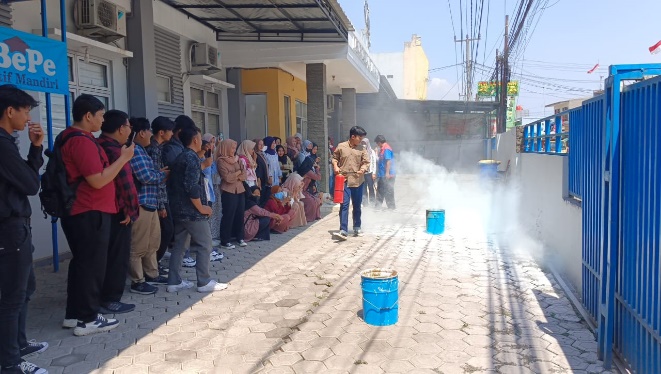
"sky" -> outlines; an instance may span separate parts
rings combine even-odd
[[[535,0],[547,5],[544,9],[540,8],[533,19],[540,20],[528,30],[529,43],[513,61],[513,79],[521,80],[521,91],[517,103],[529,111],[530,121],[552,114],[552,109],[544,106],[564,99],[591,96],[591,91],[601,87],[601,77],[606,78],[609,64],[661,63],[661,54],[651,55],[648,48],[661,40],[661,25],[658,20],[661,9],[661,0]],[[409,0],[405,2],[393,0],[369,0],[371,35],[371,53],[401,52],[414,33],[422,37],[422,44],[430,63],[430,69],[441,68],[463,62],[464,55],[454,39],[460,39],[460,28],[465,35],[468,22],[460,22],[460,8],[470,9],[471,0]],[[485,0],[477,63],[491,67],[495,66],[495,49],[503,49],[505,13],[514,16],[519,0]],[[463,91],[463,66],[456,66],[429,73],[428,99],[457,100]],[[338,0],[357,31],[364,28],[364,0]],[[475,80],[488,80],[488,68],[477,67]],[[597,63],[601,66],[592,74],[586,74]]]

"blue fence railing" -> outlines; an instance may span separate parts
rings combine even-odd
[[[523,126],[524,128],[523,134],[524,152],[529,153],[554,154],[567,154],[568,148],[568,136],[569,124],[568,111],[566,111],[531,123]]]
[[[581,199],[582,215],[582,289],[584,305],[593,319],[593,323],[597,324],[599,312],[599,295],[601,283],[601,236],[603,224],[602,220],[602,193],[603,171],[602,167],[604,128],[604,95],[585,101],[576,116],[580,119],[580,124],[573,127],[569,137],[570,146],[569,161],[569,193],[576,197]]]
[[[660,252],[661,218],[661,90],[661,76],[624,87],[621,97],[620,142],[621,155],[620,186],[619,245],[617,249],[617,261],[615,286],[614,351],[637,373],[661,373],[661,276]]]

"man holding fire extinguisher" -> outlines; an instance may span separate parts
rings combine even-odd
[[[335,175],[335,179],[336,203],[341,203],[340,214],[340,231],[334,234],[336,238],[343,241],[348,238],[348,224],[349,202],[352,201],[353,209],[353,224],[354,236],[362,236],[361,223],[361,210],[363,191],[364,175],[368,171],[370,162],[368,154],[365,148],[362,144],[362,139],[367,135],[366,130],[359,126],[355,126],[350,129],[350,136],[349,140],[338,144],[333,154],[332,164]],[[342,201],[338,201],[340,195],[336,193],[343,189]]]

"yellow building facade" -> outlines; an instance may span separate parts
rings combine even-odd
[[[427,90],[429,79],[429,61],[422,46],[421,38],[417,35],[413,35],[411,41],[405,43],[403,58],[404,58],[404,99],[417,100],[427,100]]]
[[[298,78],[286,71],[278,68],[262,68],[258,69],[242,69],[242,92],[246,97],[246,118],[248,130],[248,138],[260,138],[266,136],[278,136],[284,140],[289,136],[293,135],[302,128],[307,117],[307,89],[306,82]],[[263,117],[265,123],[261,122]]]

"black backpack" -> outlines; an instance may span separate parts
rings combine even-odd
[[[74,137],[86,135],[79,132],[72,132],[66,136],[61,133],[56,138],[52,150],[46,150],[45,154],[49,159],[44,173],[41,177],[41,189],[39,196],[41,204],[41,208],[45,219],[49,215],[54,218],[63,217],[68,216],[75,201],[76,195],[76,191],[83,178],[77,181],[72,185],[68,185],[66,169],[62,157],[61,149],[68,140]],[[95,141],[94,142],[101,153],[101,149]],[[101,161],[103,159],[100,154]]]

